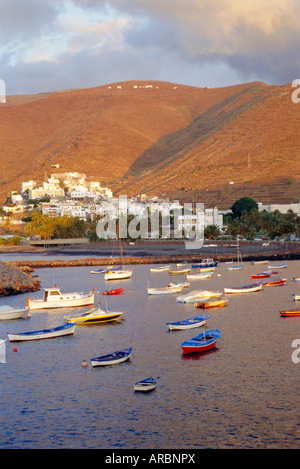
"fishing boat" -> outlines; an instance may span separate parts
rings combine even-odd
[[[192,264],[192,267],[195,268],[208,268],[217,267],[218,263],[218,261],[214,261],[213,259],[208,258],[200,261],[200,263]]]
[[[189,268],[187,269],[175,270],[171,270],[169,271],[169,275],[174,275],[187,274],[189,273],[191,269]]]
[[[232,271],[238,270],[241,270],[243,267],[242,258],[239,243],[239,239],[237,239],[237,264],[229,267],[226,269]]]
[[[224,288],[224,292],[227,294],[247,293],[256,292],[261,290],[263,285],[262,282],[258,282],[260,283],[249,284],[251,285],[245,285],[237,287],[228,288]]]
[[[124,312],[113,312],[105,311],[99,306],[81,314],[76,316],[67,317],[66,319],[67,323],[86,324],[100,324],[110,322],[114,322],[118,320],[122,316]]]
[[[28,312],[28,308],[13,308],[7,305],[4,305],[0,307],[0,320],[5,320],[18,319],[24,317]]]
[[[116,295],[120,294],[124,292],[124,288],[119,288],[115,289],[112,289],[103,291],[103,295]]]
[[[184,341],[181,345],[184,354],[204,352],[210,350],[215,347],[218,340],[221,336],[220,330],[216,329],[206,331],[189,340]]]
[[[156,380],[152,377],[139,381],[134,384],[134,391],[139,392],[149,392],[155,389],[156,387]]]
[[[120,270],[111,270],[107,271],[104,275],[104,279],[107,280],[118,280],[131,278],[133,271],[128,269],[124,269]]]
[[[269,270],[270,269],[274,269],[287,268],[287,263],[282,264],[276,265],[271,266],[273,265],[268,265]]]
[[[130,359],[132,348],[128,348],[130,349],[119,350],[121,351],[116,351],[106,355],[101,356],[94,358],[91,359],[91,363],[92,367],[112,365],[121,363]]]
[[[221,292],[206,291],[200,290],[195,290],[186,294],[178,296],[176,299],[176,302],[183,303],[193,303],[197,301],[198,300],[202,300],[206,298],[214,297],[218,297],[223,296]]]
[[[277,286],[286,285],[287,279],[270,279],[269,281],[265,282],[263,282],[263,287],[268,287]]]
[[[292,296],[294,300],[295,301],[300,300],[300,294],[293,294]]]
[[[106,268],[99,268],[101,269],[91,270],[90,273],[93,274],[103,274],[108,271],[107,270]]]
[[[184,320],[176,321],[178,322],[166,323],[170,329],[168,330],[181,330],[194,328],[199,327],[206,325],[206,321],[209,317],[209,315],[202,315],[200,316],[195,316]]]
[[[298,308],[296,309],[291,309],[283,311],[280,311],[280,315],[283,317],[293,317],[300,316],[300,309]]]
[[[171,267],[170,265],[165,265],[167,266],[162,266],[151,268],[150,267],[150,272],[155,272],[168,271],[172,268]]]
[[[256,274],[252,274],[251,276],[253,279],[258,278],[266,278],[271,276],[273,272],[271,271],[267,271],[260,273]]]
[[[189,274],[186,276],[187,280],[195,280],[202,279],[211,278],[212,275],[213,274],[208,272],[206,273]]]
[[[197,308],[204,309],[216,307],[223,307],[227,305],[228,304],[228,300],[218,299],[220,300],[202,302],[200,303],[197,302],[193,305]]]
[[[50,288],[44,288],[44,295],[42,299],[32,299],[27,296],[26,307],[31,310],[60,308],[67,307],[76,307],[89,305],[94,304],[95,293],[94,289],[88,294],[74,292],[72,293],[62,293],[60,289],[56,287]]]
[[[147,287],[147,293],[150,295],[171,294],[176,293],[180,293],[184,287],[183,285],[169,285],[165,287],[151,288]]]
[[[19,333],[8,333],[8,337],[10,341],[23,341],[36,340],[54,338],[73,334],[75,330],[76,324],[64,324],[53,328]]]

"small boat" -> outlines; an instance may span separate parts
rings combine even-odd
[[[263,287],[268,287],[277,286],[286,285],[287,279],[270,279],[269,281],[265,282],[263,282]]]
[[[236,287],[228,288],[224,288],[224,292],[227,294],[246,293],[256,292],[261,290],[263,285],[262,282],[258,282],[260,283],[255,283],[253,284]]]
[[[190,282],[180,282],[176,284],[172,283],[171,283],[167,286],[172,287],[181,287],[186,288],[190,287],[191,283],[190,285]]]
[[[110,322],[114,322],[118,320],[122,316],[124,312],[110,312],[102,310],[101,307],[98,307],[81,314],[77,316],[67,317],[66,319],[67,323],[86,324],[100,324]]]
[[[232,271],[237,270],[243,269],[243,265],[241,263],[240,265],[236,265],[231,267],[228,267],[227,270],[234,270]]]
[[[237,264],[233,266],[227,268],[227,270],[233,271],[238,270],[239,270],[243,269],[242,258],[239,243],[239,239],[237,239],[237,246],[236,244],[237,250]]]
[[[150,268],[150,272],[155,272],[168,271],[172,268],[171,267],[170,265],[165,265],[167,266],[161,266],[153,268]]]
[[[300,294],[293,294],[292,296],[294,300],[295,301],[300,300]]]
[[[156,380],[152,377],[139,381],[134,384],[134,391],[141,392],[148,392],[154,390],[156,387]]]
[[[125,269],[119,270],[113,269],[115,270],[110,270],[105,273],[104,275],[104,279],[107,280],[113,280],[126,279],[131,277],[133,272],[132,270]]]
[[[107,290],[103,291],[103,295],[116,295],[120,294],[124,292],[124,288],[119,288],[115,289]]]
[[[176,270],[174,271],[175,270],[170,270],[169,273],[169,275],[174,275],[187,274],[189,273],[191,269],[189,268],[187,269]]]
[[[84,306],[94,304],[95,293],[94,289],[88,294],[79,293],[75,292],[71,293],[62,293],[60,289],[55,286],[54,288],[44,288],[44,297],[41,299],[32,299],[27,297],[26,305],[30,310],[45,309],[59,308],[66,307],[73,307]]]
[[[206,272],[208,273],[189,274],[185,277],[189,280],[195,280],[202,279],[211,278],[212,274],[213,273]]]
[[[75,330],[76,324],[63,324],[63,325],[48,329],[18,333],[8,333],[8,337],[10,341],[24,341],[44,339],[54,338],[62,336],[71,335],[73,334]]]
[[[266,278],[271,276],[272,275],[272,271],[267,271],[265,272],[264,272],[256,274],[252,274],[251,276],[253,279],[258,278]]]
[[[113,352],[109,354],[98,357],[91,359],[92,368],[93,367],[100,366],[104,366],[116,364],[129,360],[131,355],[132,348],[128,348],[130,349],[126,349],[118,351]]]
[[[266,264],[269,262],[267,260],[263,260],[261,261],[253,261],[251,262],[253,265]]]
[[[184,262],[177,263],[176,266],[178,267],[182,267],[188,265],[188,261],[182,261]]]
[[[217,328],[212,330],[206,331],[193,338],[189,340],[184,341],[181,345],[184,354],[204,352],[210,350],[216,346],[217,340],[221,337],[221,333]]]
[[[283,263],[285,264],[273,265],[274,266],[268,265],[269,270],[270,269],[275,269],[273,268],[277,269],[282,268],[287,268],[287,263]]]
[[[101,274],[107,272],[107,269],[105,268],[101,268],[96,270],[91,270],[90,273],[93,274]]]
[[[198,267],[197,270],[201,273],[209,272],[213,272],[216,268],[217,267],[203,267],[205,268]]]
[[[192,264],[192,267],[195,268],[208,268],[208,267],[212,268],[213,267],[217,267],[218,263],[218,261],[214,261],[213,259],[208,259],[210,258],[201,260],[201,262],[196,264]]]
[[[228,300],[219,299],[219,300],[203,302],[199,303],[197,302],[193,305],[197,308],[203,309],[215,307],[222,307],[227,305],[228,301]]]
[[[22,308],[16,309],[18,308],[13,308],[7,305],[4,305],[0,307],[0,320],[5,320],[18,319],[24,317],[28,312],[28,308]]]
[[[189,329],[197,327],[200,327],[206,324],[206,319],[208,319],[210,315],[202,315],[200,316],[196,316],[183,320],[175,322],[169,323],[165,323],[169,326],[169,330],[180,330]]]
[[[296,309],[291,309],[283,311],[280,311],[280,315],[283,317],[293,317],[300,316],[300,309],[298,308]]]
[[[296,281],[294,282],[300,281],[300,277],[295,277],[291,279],[293,280],[291,281]]]
[[[186,294],[178,296],[176,299],[176,302],[183,303],[194,303],[195,301],[204,299],[206,298],[223,296],[221,292],[206,291],[200,290],[195,290]]]
[[[147,288],[147,293],[150,295],[169,294],[176,293],[180,293],[184,287],[181,284],[180,286],[174,285],[175,286],[170,286],[154,288]]]

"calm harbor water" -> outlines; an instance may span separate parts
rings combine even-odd
[[[147,286],[164,286],[183,277],[170,277],[167,272],[150,273],[149,265],[134,265],[132,279],[105,283],[103,276],[90,274],[91,267],[43,269],[37,269],[42,288],[56,284],[65,292],[99,290],[102,307],[112,311],[124,311],[123,320],[113,324],[77,326],[74,336],[24,343],[6,343],[6,363],[0,364],[1,382],[0,409],[1,413],[0,448],[18,449],[67,448],[131,449],[278,448],[300,448],[299,392],[300,365],[292,362],[292,341],[300,338],[300,318],[281,318],[278,311],[296,306],[292,299],[292,293],[300,293],[300,284],[290,281],[292,277],[300,275],[300,261],[288,262],[288,268],[279,270],[277,276],[289,279],[286,286],[267,288],[257,294],[227,295],[229,302],[227,307],[200,311],[191,304],[176,304],[176,295],[147,296]],[[169,332],[166,323],[203,313],[210,314],[205,329],[218,328],[222,335],[215,350],[203,354],[183,356],[180,343],[196,335],[204,328]],[[242,271],[227,271],[227,264],[220,264],[211,279],[192,281],[190,290],[199,289],[221,291],[226,287],[251,283],[251,274],[266,270],[267,266],[246,264]],[[0,322],[0,339],[7,339],[7,333],[42,329],[62,324],[71,310],[63,310],[31,312],[31,318]],[[91,368],[90,358],[132,346],[131,360],[116,366]],[[151,375],[158,378],[156,390],[149,394],[133,393],[133,383]],[[6,304],[17,307],[25,306],[27,294],[0,299],[0,306]],[[103,290],[121,285],[125,287],[124,295],[108,297],[102,295]],[[30,297],[41,297],[42,292],[35,292]],[[88,360],[88,368],[82,367],[82,360]],[[75,309],[76,313],[89,308]]]

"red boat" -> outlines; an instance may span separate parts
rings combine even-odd
[[[300,316],[300,310],[299,308],[297,309],[292,309],[284,311],[281,311],[280,314],[281,316],[286,317],[291,317]]]
[[[266,278],[271,276],[272,272],[273,271],[267,271],[262,273],[256,274],[252,274],[251,276],[253,279],[258,278]]]
[[[275,279],[277,280],[273,279],[275,280],[271,280],[263,283],[264,288],[265,287],[268,287],[284,285],[286,284],[287,279]]]
[[[103,295],[115,295],[120,294],[124,292],[124,288],[116,288],[118,289],[114,289],[103,291]]]
[[[216,346],[217,341],[221,336],[221,332],[217,329],[213,329],[215,330],[206,331],[189,340],[184,341],[181,345],[184,354],[188,354],[198,352],[204,352],[210,350]]]

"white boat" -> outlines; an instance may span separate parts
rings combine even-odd
[[[150,272],[155,272],[168,271],[172,268],[171,267],[170,265],[165,265],[167,266],[162,266],[151,268],[150,267]]]
[[[300,277],[295,277],[291,279],[293,280],[291,281],[296,281],[294,282],[300,281]]]
[[[205,320],[209,318],[209,315],[200,315],[202,316],[197,316],[193,317],[183,320],[170,323],[167,323],[169,330],[181,330],[194,328],[199,327],[206,325],[206,321]]]
[[[133,272],[132,270],[124,269],[120,270],[111,270],[105,273],[104,275],[104,279],[107,280],[117,280],[131,278]]]
[[[130,349],[121,350],[113,352],[109,354],[94,358],[91,359],[91,363],[92,367],[101,366],[105,366],[110,365],[117,364],[121,363],[130,359],[131,355],[132,348],[128,348]]]
[[[273,265],[268,265],[269,270],[270,269],[274,269],[287,268],[287,263],[283,263],[285,264]]]
[[[7,305],[5,305],[0,307],[0,320],[5,320],[18,319],[24,317],[28,312],[28,308],[21,308],[19,309],[13,308]]]
[[[151,377],[140,381],[134,384],[134,391],[141,392],[148,392],[154,390],[156,387],[156,380],[152,377]]]
[[[124,312],[114,312],[104,311],[100,306],[97,308],[93,308],[90,310],[77,316],[72,316],[66,318],[67,323],[86,324],[100,324],[110,322],[114,322],[118,320],[122,316]]]
[[[207,298],[214,297],[218,297],[223,296],[221,292],[206,291],[200,290],[195,290],[186,294],[178,296],[176,299],[176,302],[181,303],[194,303],[195,301]]]
[[[262,289],[263,283],[261,282],[258,283],[256,283],[249,285],[245,285],[238,287],[228,288],[224,288],[224,292],[227,294],[249,293],[259,291]]]
[[[190,285],[190,282],[180,282],[176,284],[175,284],[171,282],[168,286],[171,287],[180,287],[180,286],[184,288],[186,288],[190,287],[191,283]]]
[[[264,261],[252,261],[251,263],[254,265],[262,264],[266,264],[269,262],[266,260],[262,260]]]
[[[73,334],[75,330],[76,324],[65,324],[60,326],[49,329],[19,333],[8,333],[8,337],[10,341],[26,341],[52,338],[69,335]]]
[[[169,285],[165,287],[151,288],[148,287],[147,290],[148,295],[170,294],[176,293],[180,293],[184,287],[183,285]]]
[[[292,296],[294,300],[295,301],[300,300],[300,294],[293,294]]]
[[[212,276],[212,272],[209,272],[205,273],[191,274],[187,274],[186,276],[187,280],[192,280],[203,279],[210,278]]]
[[[88,294],[74,292],[70,293],[62,293],[60,289],[56,287],[50,288],[44,288],[44,297],[41,299],[32,299],[27,297],[26,305],[30,310],[45,309],[50,309],[68,307],[76,307],[89,305],[94,304],[95,293],[94,289]]]

